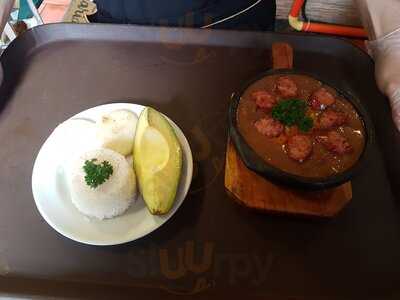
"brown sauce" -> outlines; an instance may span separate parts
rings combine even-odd
[[[287,143],[285,137],[289,136],[294,129],[285,127],[284,133],[278,137],[269,138],[259,132],[254,125],[256,121],[262,118],[271,116],[271,112],[259,109],[256,104],[252,96],[253,92],[264,90],[279,97],[279,93],[275,89],[276,81],[281,75],[272,75],[264,77],[251,85],[247,89],[243,94],[238,106],[237,115],[237,121],[239,132],[251,148],[267,163],[288,173],[305,177],[316,178],[322,178],[331,176],[344,171],[348,169],[355,164],[363,151],[365,142],[365,133],[363,123],[360,117],[351,103],[337,94],[335,90],[308,76],[290,74],[285,76],[289,77],[296,83],[298,90],[297,96],[292,98],[308,101],[310,97],[318,88],[323,87],[335,96],[336,101],[330,108],[344,113],[348,116],[346,123],[333,129],[346,138],[352,149],[349,153],[341,154],[337,154],[327,150],[316,138],[317,136],[326,135],[327,131],[315,127],[305,134],[311,138],[313,146],[312,152],[308,158],[302,162],[298,162],[287,155]],[[316,121],[322,112],[313,110],[309,107],[306,113]]]

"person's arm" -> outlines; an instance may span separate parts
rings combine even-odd
[[[7,22],[10,16],[11,11],[13,7],[14,1],[15,0],[4,0],[0,1],[0,34],[2,33]]]
[[[3,33],[4,29],[5,26],[9,18],[12,8],[13,8],[14,0],[2,0],[0,3],[0,35]],[[3,70],[1,64],[0,65],[0,85],[1,85],[3,77]]]
[[[382,92],[388,96],[392,109],[393,120],[400,131],[400,0],[355,0],[356,4],[359,9],[363,24],[368,33],[370,41],[367,44],[375,61],[375,75],[378,86]]]

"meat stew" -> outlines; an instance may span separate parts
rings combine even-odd
[[[364,149],[365,143],[365,130],[363,121],[354,106],[334,89],[309,76],[300,74],[287,74],[283,75],[268,75],[250,85],[241,96],[237,110],[237,125],[239,132],[250,147],[267,163],[287,173],[308,178],[326,178],[348,170],[357,162]]]

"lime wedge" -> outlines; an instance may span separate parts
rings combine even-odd
[[[137,176],[140,190],[144,200],[151,214],[159,215],[168,213],[173,205],[175,198],[181,174],[182,162],[182,150],[174,130],[167,119],[159,112],[151,108],[145,108],[140,115],[137,126],[134,144],[133,156],[134,166]]]

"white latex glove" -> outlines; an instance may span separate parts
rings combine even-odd
[[[392,109],[392,115],[396,126],[400,132],[400,0],[355,0],[360,12],[362,22],[368,33],[370,40],[367,45],[375,61],[375,75],[378,87],[389,99]]]
[[[400,28],[391,33],[375,40],[371,41],[367,44],[375,60],[375,75],[377,82],[377,84],[381,91],[388,96],[391,106],[393,119],[399,131],[400,131]]]

